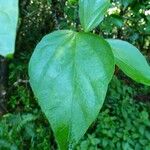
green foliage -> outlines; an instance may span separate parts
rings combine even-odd
[[[78,142],[79,140],[84,134],[90,125],[96,118],[105,98],[106,93],[108,85],[112,77],[114,70],[114,58],[110,47],[104,39],[99,37],[99,36],[88,33],[79,33],[65,30],[61,30],[52,33],[43,38],[37,47],[32,57],[30,62],[29,69],[30,83],[34,92],[43,111],[46,115],[50,123],[55,134],[57,140],[61,149],[68,150],[68,146]]]
[[[100,24],[99,28],[96,29],[96,31],[101,33],[107,38],[117,38],[126,40],[135,45],[145,54],[149,54],[150,42],[149,43],[150,35],[149,29],[150,27],[150,18],[149,20],[150,15],[149,15],[146,13],[149,9],[150,7],[149,0],[139,1],[141,0],[136,1],[136,0],[129,1],[132,2],[130,4],[128,1],[116,0],[112,0],[112,5],[108,11],[104,21]],[[125,3],[126,1],[127,5],[125,7]],[[117,23],[116,20],[116,16],[117,18]]]
[[[114,70],[113,54],[108,44],[101,38],[93,34],[77,32],[65,30],[61,30],[46,36],[37,47],[31,59],[29,69],[30,83],[34,92],[43,111],[51,124],[60,149],[64,150],[73,148],[74,146],[84,134],[97,115],[103,103],[107,91],[107,87],[112,77]],[[116,59],[116,64],[128,75],[136,81],[145,84],[150,85],[149,73],[148,73],[150,68],[142,55],[135,47],[125,42],[116,40],[109,40]],[[99,1],[95,1],[79,0],[79,16],[84,32],[88,32],[94,29],[103,19],[109,5],[109,0]],[[114,17],[117,21],[118,26],[123,26],[117,17]],[[74,122],[78,120],[79,125]],[[126,47],[130,50],[126,51],[125,47]],[[134,59],[136,55],[138,60]],[[128,5],[122,4],[126,7]]]
[[[49,140],[51,136],[51,131],[49,131],[47,127],[47,123],[41,124],[40,122],[41,120],[39,120],[37,119],[41,116],[40,115],[36,110],[31,114],[32,113],[28,113],[20,114],[21,113],[15,114],[8,114],[2,117],[4,118],[0,119],[0,149],[3,150],[22,150],[27,148],[27,144],[31,150],[39,150],[43,149],[46,150],[50,150],[50,144]],[[43,119],[42,122],[44,122],[44,120]],[[44,139],[43,137],[44,135]]]
[[[79,1],[77,0],[68,0],[68,3],[72,5],[74,5]]]
[[[52,7],[48,5],[47,0],[20,0],[20,24],[18,32],[18,36],[16,46],[16,53],[13,61],[10,62],[9,90],[8,111],[12,113],[1,117],[0,122],[0,129],[4,134],[0,137],[1,141],[0,144],[3,150],[10,150],[10,146],[14,149],[24,150],[28,149],[35,150],[57,150],[55,140],[50,130],[50,126],[45,117],[42,113],[31,91],[28,83],[27,64],[32,51],[38,41],[46,34],[57,29],[71,29],[79,31],[81,27],[79,23],[77,0],[73,1],[71,0],[65,1],[51,0]],[[82,150],[91,149],[95,150],[108,149],[113,150],[118,148],[119,150],[123,149],[149,150],[149,133],[150,129],[148,123],[146,126],[145,122],[149,122],[150,110],[149,98],[150,92],[150,88],[133,82],[116,69],[116,73],[119,79],[123,79],[122,83],[115,79],[111,84],[109,88],[106,100],[97,120],[89,129],[75,149]],[[135,45],[149,58],[150,35],[149,29],[150,25],[149,19],[149,15],[145,15],[145,11],[150,8],[149,0],[139,1],[134,0],[126,6],[122,2],[122,0],[113,0],[111,8],[113,8],[113,14],[106,14],[103,22],[96,29],[92,31],[98,34],[103,34],[105,38],[117,38],[126,40]],[[13,126],[17,127],[21,121],[29,116],[32,115],[38,118],[28,122],[13,136],[12,131]],[[12,120],[11,123],[9,117],[13,115],[13,119],[16,125],[12,124]],[[132,124],[132,132],[128,129]],[[1,130],[3,128],[7,128],[7,130]]]
[[[5,57],[12,57],[9,55],[13,55],[15,48],[15,44],[16,34],[18,18],[18,0],[0,0],[0,55],[4,56]]]
[[[103,107],[96,121],[90,128],[87,133],[80,141],[74,150],[101,150],[106,149],[115,150],[113,149],[122,150],[134,149],[141,150],[149,150],[150,136],[150,104],[136,101],[132,98],[139,94],[139,91],[146,94],[148,92],[147,87],[136,88],[137,85],[130,86],[125,84],[124,81],[119,81],[115,76],[109,87],[108,93]],[[40,110],[32,107],[31,102],[30,107],[32,113],[27,113],[24,111],[29,111],[29,109],[24,107],[21,114],[20,113],[8,114],[0,118],[0,149],[5,150],[15,149],[22,150],[26,150],[27,147],[32,150],[57,150],[52,133],[50,129],[49,123],[47,122],[45,117],[41,114]]]
[[[141,103],[137,103],[137,101],[134,101],[132,97],[136,94],[137,94],[134,87],[130,88],[132,87],[126,85],[121,82],[116,78],[115,77],[111,83],[106,100],[104,106],[101,111],[100,115],[98,117],[97,121],[93,126],[92,131],[88,131],[89,133],[85,136],[77,147],[77,150],[101,150],[105,149],[114,150],[148,150],[150,147],[150,110],[149,112],[150,105]]]
[[[127,75],[136,81],[147,85],[150,85],[150,67],[147,62],[143,55],[141,54],[137,48],[127,42],[119,40],[107,40],[111,46],[116,60],[116,65]]]
[[[99,25],[99,24],[103,19],[106,12],[110,4],[110,1],[108,0],[79,0],[79,11],[80,21],[83,28],[85,32],[88,32],[92,30]]]
[[[16,150],[20,148],[18,147],[21,141],[23,140],[20,135],[22,130],[24,129],[23,133],[24,132],[26,135],[25,134],[26,138],[24,140],[27,138],[31,138],[35,135],[34,134],[33,132],[30,132],[33,127],[31,123],[30,125],[29,122],[34,121],[37,117],[37,116],[30,114],[22,114],[24,115],[16,114],[18,115],[7,114],[7,115],[2,118],[4,119],[1,119],[0,128],[0,147],[1,149]],[[18,136],[19,138],[19,139],[17,138]]]

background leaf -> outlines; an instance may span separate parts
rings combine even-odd
[[[18,19],[18,0],[0,0],[0,55],[4,56],[10,55],[14,53],[15,46],[16,32],[17,25]]]
[[[108,0],[80,0],[79,3],[79,13],[81,24],[84,30],[85,31],[87,32],[92,30],[97,26],[98,26],[101,21],[103,20],[104,16],[104,15],[106,12],[110,4],[110,1]]]
[[[70,146],[78,141],[84,134],[90,125],[96,118],[102,105],[105,98],[106,93],[108,84],[112,77],[114,69],[114,60],[112,52],[107,42],[100,37],[92,34],[81,33],[77,33],[72,31],[57,31],[46,36],[38,45],[30,61],[29,70],[30,82],[33,90],[43,111],[46,115],[51,125],[54,132],[59,145],[61,150],[66,150]]]
[[[111,46],[116,60],[116,63],[121,70],[127,75],[136,81],[140,83],[147,84],[145,85],[150,85],[150,67],[147,62],[143,55],[140,52],[137,48],[127,42],[119,40],[111,39],[109,40],[107,40]]]

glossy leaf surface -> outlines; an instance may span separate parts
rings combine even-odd
[[[30,83],[34,92],[43,111],[47,117],[50,123],[53,130],[58,143],[61,150],[66,150],[70,146],[78,142],[78,141],[84,134],[90,125],[96,118],[103,104],[105,97],[107,89],[108,84],[112,77],[114,69],[114,59],[113,54],[109,45],[104,39],[98,36],[89,33],[79,33],[71,31],[65,30],[57,31],[45,36],[36,48],[30,61],[29,68]]]
[[[0,0],[0,55],[4,56],[5,57],[14,53],[15,45],[16,33],[18,18],[18,0]]]
[[[103,20],[104,16],[104,15],[106,12],[110,4],[110,1],[108,0],[79,0],[79,15],[81,24],[84,30],[85,31],[87,32],[92,30],[99,25],[99,23]]]
[[[150,85],[150,67],[147,62],[143,55],[140,52],[136,47],[127,42],[121,40],[109,39],[111,40],[107,40],[111,46],[115,57],[116,63],[118,66],[123,72],[134,80],[138,82],[143,84]]]

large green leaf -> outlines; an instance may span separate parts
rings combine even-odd
[[[14,53],[15,46],[16,32],[18,17],[18,0],[0,0],[0,55],[4,56],[5,57]]]
[[[106,12],[110,4],[110,1],[108,0],[79,0],[79,14],[81,23],[84,30],[85,31],[87,32],[92,30],[97,26],[98,26],[101,21],[103,20],[104,16],[104,15]]]
[[[137,48],[127,42],[121,40],[109,39],[111,40],[107,40],[111,46],[116,60],[116,63],[121,70],[127,75],[136,81],[140,83],[147,84],[145,85],[150,85],[150,67],[147,62],[143,55],[140,52]]]
[[[51,125],[54,132],[59,145],[60,149],[65,150],[70,146],[77,142],[84,134],[90,125],[96,118],[102,105],[105,98],[106,93],[108,84],[112,77],[114,69],[114,57],[110,47],[108,43],[102,38],[93,34],[83,33],[79,33],[71,31],[65,30],[57,31],[46,36],[42,40],[38,45],[35,50],[30,61],[29,68],[30,83],[34,92],[43,111],[47,117]]]

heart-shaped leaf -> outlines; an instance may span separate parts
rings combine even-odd
[[[108,84],[112,77],[114,69],[114,59],[113,54],[109,45],[104,39],[100,37],[93,34],[81,33],[74,32],[72,31],[62,30],[50,34],[43,38],[36,48],[30,61],[29,68],[30,83],[34,92],[43,111],[47,117],[50,123],[53,130],[58,143],[61,150],[66,150],[71,146],[77,143],[84,134],[90,125],[96,118],[103,104],[105,97],[107,89]]]
[[[81,24],[85,32],[91,31],[92,30],[99,25],[100,22],[102,21],[107,10],[109,8],[110,2],[109,0],[79,0],[79,15]]]
[[[5,57],[14,53],[15,45],[16,33],[18,18],[18,0],[0,0],[0,55],[4,56]]]
[[[150,85],[150,67],[147,62],[143,55],[140,52],[136,47],[127,42],[120,40],[111,39],[107,40],[111,46],[115,57],[116,63],[118,66],[123,72],[134,80],[138,82],[143,84]]]

